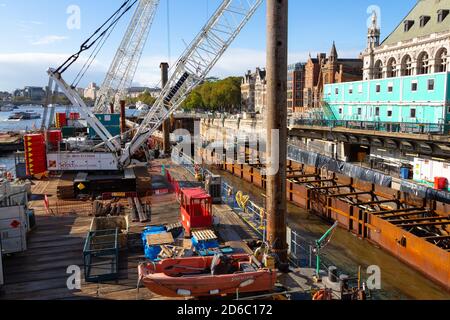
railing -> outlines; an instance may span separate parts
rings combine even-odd
[[[244,200],[238,200],[240,192],[226,182],[222,182],[222,197],[223,203],[228,205],[241,219],[255,231],[258,236],[259,236],[265,241],[267,236],[266,231],[266,214],[265,209],[259,206],[251,200],[249,196],[244,196],[247,198]]]
[[[423,134],[431,134],[442,135],[449,134],[450,130],[450,124],[422,123],[391,122],[377,122],[369,121],[347,120],[327,120],[305,119],[291,119],[291,125],[296,126],[315,126],[333,128],[341,128],[365,130],[398,133]]]

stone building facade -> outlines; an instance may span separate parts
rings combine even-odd
[[[256,80],[255,73],[253,73],[249,70],[244,76],[242,80],[241,87],[241,89],[242,109],[248,112],[255,112],[255,82]]]
[[[243,78],[241,85],[242,109],[249,112],[255,112],[264,115],[267,102],[267,93],[266,70],[263,68],[256,68],[255,72],[248,71]],[[297,63],[290,65],[289,64],[287,78],[288,79],[287,88],[288,102],[287,107],[288,111],[292,112],[297,108],[301,107],[303,103],[303,94],[305,74],[305,63]]]
[[[265,109],[266,103],[266,70],[262,68],[256,68],[255,72],[248,71],[243,78],[241,85],[242,109],[248,112],[254,112],[258,113],[263,114]]]
[[[364,80],[387,78],[392,78],[400,76],[410,76],[450,71],[450,61],[449,57],[450,47],[450,0],[420,0],[389,36],[380,44],[380,30],[376,14],[373,15],[372,24],[368,31],[367,48],[362,55],[364,60]]]
[[[97,98],[98,93],[100,89],[97,85],[96,83],[90,83],[86,89],[84,91],[84,97],[95,101]]]

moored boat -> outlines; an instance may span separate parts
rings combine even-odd
[[[36,112],[30,112],[26,111],[28,112],[19,112],[15,113],[8,118],[8,120],[31,120],[40,119],[42,115]]]
[[[154,293],[162,296],[171,298],[182,297],[203,297],[220,296],[239,293],[252,293],[273,291],[277,280],[277,272],[271,269],[265,268],[251,255],[245,254],[227,256],[223,255],[218,255],[211,257],[199,257],[168,259],[162,260],[157,263],[143,264],[139,265],[139,278],[148,289]]]

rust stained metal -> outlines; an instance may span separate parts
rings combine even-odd
[[[372,205],[376,205],[388,203],[398,203],[398,200],[396,199],[391,199],[387,200],[381,200],[377,201],[361,202],[356,203],[354,204],[359,206],[361,205],[365,205],[369,206]]]
[[[434,236],[426,237],[423,239],[430,241],[435,241],[446,240],[450,240],[450,235],[446,236]]]
[[[450,222],[437,222],[428,220],[439,217],[433,216],[422,222],[413,222],[414,218],[421,219],[423,215],[433,215],[438,213],[432,208],[428,208],[421,202],[415,206],[403,199],[398,194],[383,193],[384,189],[372,186],[372,190],[358,184],[358,181],[352,181],[348,184],[348,180],[338,177],[329,182],[330,186],[313,188],[307,187],[305,183],[298,183],[288,180],[289,186],[286,192],[286,197],[294,204],[313,211],[318,215],[338,221],[341,227],[345,228],[359,237],[366,238],[382,247],[404,262],[409,264],[450,290],[450,265],[441,261],[450,261],[450,250],[446,247],[445,243],[450,237],[445,235],[439,236],[439,226],[448,226]],[[361,202],[353,204],[345,201],[343,197],[350,197],[360,194],[363,199],[365,194],[379,197],[380,201]],[[253,168],[251,181],[256,185],[265,187],[265,178],[255,166],[247,165],[243,167]],[[408,230],[417,227],[434,227],[437,229],[428,233],[429,237],[416,235]],[[360,207],[364,204],[373,208],[381,207],[373,212]],[[412,217],[396,224],[391,222],[403,217]],[[234,165],[223,168],[231,173],[235,172]],[[406,247],[402,246],[398,241],[406,237]],[[305,173],[312,173],[311,168],[303,167]],[[348,188],[354,192],[349,191],[342,188]],[[320,193],[320,189],[328,192]],[[244,176],[250,174],[245,171]],[[316,183],[323,183],[322,179]]]
[[[447,220],[449,223],[450,221],[448,218],[442,217],[425,217],[423,218],[405,219],[392,220],[388,220],[390,223],[395,224],[400,224],[414,222],[422,222],[427,221],[431,222],[434,221]]]
[[[295,181],[289,180],[289,182],[293,182],[292,183],[300,185],[301,184],[305,184],[312,183],[310,184],[316,183],[320,183],[333,182],[337,181],[334,179],[328,179],[324,180],[320,180],[306,181]]]
[[[309,189],[312,191],[326,190],[337,189],[346,188],[350,188],[353,186],[351,185],[337,185],[335,186],[318,187],[315,187]]]
[[[449,221],[443,222],[431,222],[419,223],[403,224],[397,225],[398,227],[405,228],[421,227],[432,226],[439,226],[450,225],[450,219]]]
[[[425,211],[420,211],[407,213],[399,214],[395,214],[387,216],[382,216],[381,218],[389,221],[391,221],[387,219],[391,219],[405,217],[411,217],[415,216],[429,214],[433,212],[429,210]]]
[[[407,208],[405,209],[399,209],[386,211],[370,212],[372,215],[379,216],[391,214],[407,212],[419,210],[424,210],[424,208]]]
[[[372,195],[372,192],[352,192],[354,193],[349,193],[339,194],[329,195],[328,197],[332,198],[341,197],[360,196],[358,195]]]

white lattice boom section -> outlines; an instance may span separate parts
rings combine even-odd
[[[113,103],[117,112],[120,100],[126,96],[128,88],[131,86],[133,80],[154,19],[160,0],[140,0],[138,5],[119,48],[112,63],[100,90],[94,109],[94,113],[109,113],[110,109],[109,105]]]
[[[148,113],[145,118],[132,141],[128,144],[119,161],[123,167],[129,164],[134,153],[141,147],[146,144],[148,140],[152,135],[173,112],[177,110],[186,98],[205,78],[258,8],[263,0],[224,0],[212,17],[189,46],[178,61],[175,70],[160,96]]]

